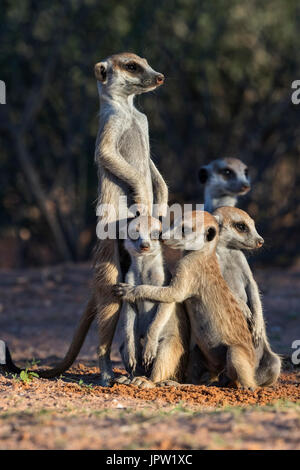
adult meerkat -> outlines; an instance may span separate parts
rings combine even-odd
[[[173,381],[182,382],[186,371],[189,346],[189,321],[182,304],[171,304],[172,311],[169,319],[158,336],[159,343],[156,356],[150,369],[146,369],[143,364],[142,357],[143,343],[148,329],[155,316],[158,306],[157,304],[146,300],[138,300],[134,303],[123,302],[119,321],[122,322],[122,340],[120,351],[125,367],[131,378],[124,376],[116,378],[116,382],[136,385],[145,388],[164,385],[174,385]],[[149,216],[141,216],[129,222],[129,237],[125,240],[124,245],[131,258],[131,265],[126,277],[126,283],[134,286],[146,283],[156,286],[166,285],[170,279],[170,275],[165,268],[159,235],[161,231],[161,224],[159,220]]]
[[[220,234],[217,249],[217,253],[222,274],[229,287],[236,297],[250,308],[245,309],[245,314],[249,323],[257,358],[260,361],[256,371],[256,380],[258,385],[265,386],[274,384],[280,375],[281,363],[279,356],[272,352],[267,336],[261,300],[258,287],[245,256],[242,250],[251,250],[259,248],[263,245],[264,241],[262,237],[257,233],[254,221],[246,212],[236,208],[230,207],[222,207],[215,210],[213,214],[218,219],[220,230]],[[251,315],[249,318],[249,310]]]
[[[99,182],[99,192],[97,209],[100,214],[103,207],[109,207],[104,222],[114,224],[119,217],[119,198],[126,195],[128,207],[134,204],[151,214],[154,194],[154,201],[158,206],[157,216],[163,215],[168,199],[167,187],[161,175],[150,158],[148,123],[146,115],[137,110],[133,101],[135,95],[151,91],[163,84],[164,76],[152,69],[146,60],[132,53],[119,53],[111,56],[95,65],[95,71],[100,101],[99,128],[96,142],[95,159],[98,166]],[[41,377],[51,378],[61,374],[71,366],[79,352],[93,319],[97,317],[99,332],[99,345],[98,350],[101,385],[106,386],[111,384],[113,377],[110,355],[111,345],[119,315],[120,301],[112,295],[112,286],[122,277],[119,257],[118,240],[104,239],[97,242],[94,258],[94,271],[93,294],[83,314],[68,351],[62,362],[53,369],[38,372]],[[19,370],[13,363],[7,349],[5,370]]]
[[[221,273],[216,253],[219,229],[216,219],[208,212],[193,211],[188,221],[177,220],[164,243],[175,249],[184,250],[184,255],[179,261],[169,286],[165,287],[157,287],[146,285],[134,287],[124,284],[117,284],[114,289],[115,294],[130,302],[143,299],[165,303],[185,302],[190,319],[193,336],[203,355],[206,367],[214,378],[225,370],[227,376],[233,381],[239,384],[244,388],[254,390],[257,385],[255,378],[256,358],[251,336],[245,317],[239,303],[230,290]],[[170,307],[161,304],[147,334],[143,357],[145,364],[152,363],[157,353],[158,339],[162,329],[170,317]],[[182,238],[177,234],[182,230]]]
[[[217,208],[223,206],[235,206],[237,202],[238,197],[247,194],[251,188],[249,179],[248,168],[241,160],[234,158],[224,158],[215,160],[200,168],[198,175],[200,183],[204,185],[204,191],[205,211],[212,212]]]

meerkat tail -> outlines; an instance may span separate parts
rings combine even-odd
[[[63,360],[58,365],[51,369],[47,370],[33,370],[38,374],[40,378],[53,378],[58,376],[65,372],[73,363],[78,355],[82,346],[91,324],[95,317],[96,312],[94,298],[92,297],[89,301],[85,310],[80,320],[80,322],[75,332],[70,346]],[[5,360],[1,366],[3,371],[10,373],[19,373],[23,370],[15,365],[13,361],[8,347],[6,345],[5,352]]]

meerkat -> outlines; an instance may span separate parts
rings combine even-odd
[[[216,253],[219,229],[216,219],[208,212],[194,211],[188,221],[177,220],[164,242],[174,249],[184,250],[184,254],[178,263],[169,286],[161,287],[142,285],[135,287],[120,283],[114,287],[115,294],[130,302],[144,299],[161,302],[156,315],[148,330],[144,349],[143,358],[146,365],[152,362],[157,353],[159,335],[170,316],[170,308],[163,303],[184,302],[189,315],[193,336],[203,355],[205,366],[210,372],[212,377],[218,377],[223,371],[234,382],[244,388],[254,390],[257,386],[255,375],[256,358],[251,336],[245,317],[239,303],[230,290],[221,273]],[[178,237],[178,231],[182,231],[182,236]]]
[[[279,356],[272,352],[267,336],[261,300],[258,287],[246,258],[242,250],[251,250],[259,248],[263,245],[264,241],[262,237],[257,233],[254,220],[244,211],[233,207],[222,207],[215,210],[212,214],[216,217],[219,224],[220,232],[217,248],[217,253],[222,275],[233,293],[242,302],[250,308],[244,310],[250,328],[255,349],[259,364],[256,373],[256,380],[259,386],[264,386],[271,385],[275,383],[280,375],[281,363]]]
[[[166,385],[173,385],[184,380],[184,374],[187,364],[189,345],[189,322],[183,306],[179,304],[171,304],[170,318],[162,330],[158,338],[159,344],[156,356],[150,369],[145,368],[142,361],[143,342],[150,324],[155,316],[158,307],[157,303],[150,302],[145,300],[138,300],[134,303],[123,302],[120,318],[123,336],[120,348],[120,352],[126,369],[131,377],[121,376],[115,380],[120,383],[136,385],[145,388]],[[157,286],[164,286],[170,279],[170,275],[165,268],[159,235],[161,231],[161,224],[158,219],[147,216],[141,216],[129,222],[129,237],[125,240],[124,245],[131,258],[131,265],[126,277],[126,283],[134,286],[146,283]]]
[[[97,208],[101,215],[101,207],[110,207],[106,214],[105,222],[114,224],[119,216],[119,205],[120,197],[126,196],[128,207],[135,203],[138,210],[145,210],[150,216],[154,201],[157,206],[157,216],[164,215],[168,200],[168,189],[162,177],[150,157],[148,122],[147,117],[134,106],[134,95],[152,91],[164,83],[164,75],[153,70],[145,59],[131,53],[119,53],[111,56],[95,65],[95,71],[100,101],[99,127],[96,141],[95,158],[98,167],[99,181],[99,192]],[[77,357],[88,330],[95,316],[98,322],[99,338],[98,352],[100,372],[100,384],[104,386],[111,385],[114,376],[110,359],[110,350],[120,311],[120,301],[113,296],[112,287],[122,276],[119,255],[118,241],[113,239],[98,240],[94,256],[94,270],[93,293],[83,314],[66,356],[58,366],[46,371],[38,371],[41,377],[52,378],[66,371]],[[8,371],[14,366],[8,351],[6,367]]]
[[[216,208],[223,206],[235,206],[237,202],[238,196],[242,196],[248,193],[251,189],[248,168],[241,160],[234,158],[225,158],[212,161],[207,165],[200,168],[198,175],[200,183],[204,185],[204,209],[209,212],[213,212]]]

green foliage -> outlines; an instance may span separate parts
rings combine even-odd
[[[65,259],[84,259],[90,254],[95,236],[94,202],[97,194],[97,177],[93,159],[97,123],[98,99],[92,64],[115,52],[129,50],[146,57],[152,66],[166,75],[166,83],[159,91],[137,98],[137,104],[149,117],[151,143],[153,156],[170,186],[171,200],[202,202],[201,189],[197,180],[197,168],[211,159],[228,155],[239,157],[247,162],[252,170],[253,189],[243,205],[257,220],[265,239],[271,238],[271,249],[264,255],[278,262],[289,262],[298,248],[296,233],[299,226],[298,208],[299,192],[299,164],[300,134],[298,128],[300,106],[291,105],[291,82],[299,78],[298,32],[300,27],[300,4],[295,0],[273,0],[245,2],[234,0],[203,2],[196,0],[135,0],[100,2],[93,0],[42,1],[24,0],[7,0],[1,3],[0,58],[1,79],[7,83],[7,106],[0,106],[0,125],[3,131],[0,158],[1,190],[1,226],[18,240],[22,262],[40,263]],[[43,205],[35,179],[29,179],[34,169],[45,197]],[[29,170],[24,167],[24,149],[31,166]],[[56,221],[56,229],[49,225],[49,212]]]
[[[20,376],[21,381],[25,382],[23,383],[28,383],[32,381],[33,378],[37,378],[40,376],[36,373],[31,371],[29,371],[27,367],[26,369],[21,371]]]

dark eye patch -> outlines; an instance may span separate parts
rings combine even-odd
[[[249,231],[249,230],[248,226],[244,223],[240,222],[241,223],[234,223],[233,225],[236,230],[242,233],[250,232]]]
[[[245,176],[248,178],[249,174],[249,171],[247,167],[244,171]]]
[[[140,234],[140,227],[138,225],[131,227],[129,224],[128,229],[128,235],[129,239],[136,241],[139,238]]]
[[[226,178],[226,179],[230,179],[235,177],[236,175],[234,171],[232,169],[228,168],[224,168],[220,170],[220,174]]]
[[[124,65],[124,67],[125,69],[130,72],[133,73],[141,72],[143,70],[141,66],[135,62],[129,62]]]
[[[215,238],[216,234],[216,229],[213,227],[209,227],[211,228],[208,228],[206,235],[206,240],[209,242],[213,240]]]
[[[160,231],[158,230],[154,230],[151,234],[151,239],[156,240],[158,240],[160,237]]]

